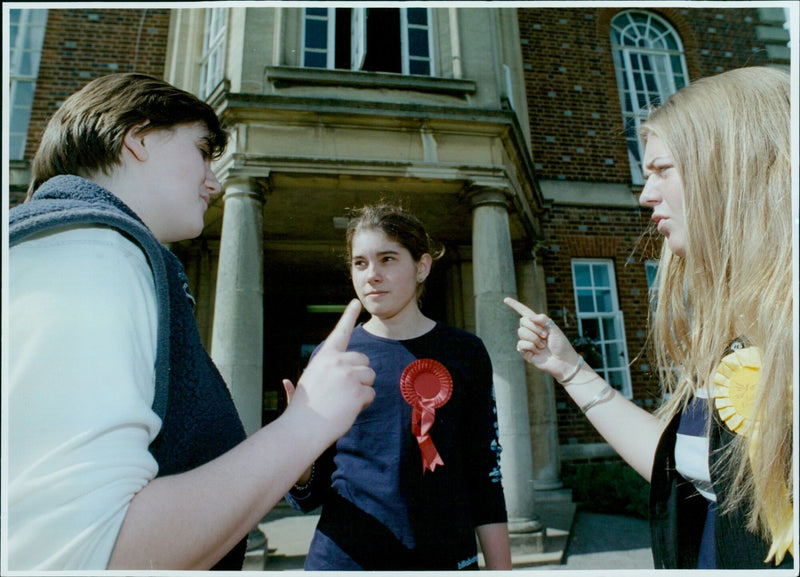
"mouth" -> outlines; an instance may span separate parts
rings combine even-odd
[[[656,224],[657,230],[663,234],[664,232],[662,229],[664,224],[668,220],[666,217],[653,215],[652,219]]]
[[[370,292],[365,292],[364,295],[366,297],[379,297],[389,293],[387,292],[389,291],[368,291]]]
[[[201,199],[204,203],[206,207],[207,209],[210,203],[210,197],[203,195],[201,195]]]

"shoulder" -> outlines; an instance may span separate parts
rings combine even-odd
[[[10,292],[16,304],[27,304],[51,310],[60,318],[72,318],[84,312],[98,319],[100,310],[109,315],[109,322],[132,315],[143,307],[150,313],[155,310],[155,283],[148,261],[138,244],[113,228],[92,226],[77,226],[57,229],[31,237],[10,249],[9,256],[11,274],[9,278]],[[21,314],[22,309],[16,307],[15,314]]]
[[[471,349],[478,351],[485,351],[486,349],[484,344],[480,337],[468,331],[442,322],[438,322],[435,328],[428,334],[435,339],[445,339],[452,343],[456,344],[460,347]]]
[[[125,264],[144,270],[149,270],[148,262],[140,246],[120,231],[106,226],[75,225],[52,229],[29,238],[17,245],[10,248],[10,257],[19,262],[30,261],[32,265],[38,262],[54,261],[63,262],[65,258],[70,264],[89,260],[101,262],[106,267],[115,268]]]

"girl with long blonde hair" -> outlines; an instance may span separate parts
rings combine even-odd
[[[645,185],[639,203],[653,209],[653,220],[664,239],[658,277],[657,306],[651,334],[665,394],[661,408],[652,415],[623,398],[584,363],[552,321],[509,298],[506,302],[521,314],[518,349],[526,360],[553,375],[584,411],[591,422],[628,463],[651,483],[651,524],[656,568],[747,568],[790,567],[794,556],[793,498],[793,318],[791,214],[790,75],[778,69],[754,67],[734,70],[695,82],[672,96],[643,123]]]

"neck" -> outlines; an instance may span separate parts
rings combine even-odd
[[[365,330],[376,336],[396,340],[405,340],[418,337],[432,330],[436,323],[435,321],[423,315],[419,309],[415,309],[408,311],[404,314],[391,317],[380,317],[373,315],[363,326]]]

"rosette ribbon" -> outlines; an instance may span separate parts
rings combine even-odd
[[[412,434],[416,437],[421,453],[423,470],[423,474],[428,470],[433,472],[437,465],[445,465],[429,434],[431,428],[435,420],[435,410],[448,402],[452,393],[452,377],[442,364],[432,359],[420,359],[410,364],[401,375],[400,386],[403,397],[412,408],[411,425]]]

